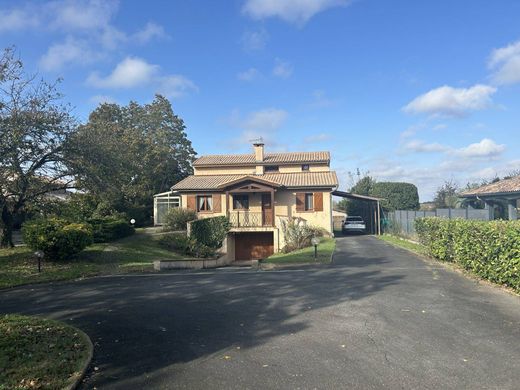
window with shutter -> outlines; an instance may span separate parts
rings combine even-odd
[[[213,212],[218,213],[222,212],[221,211],[221,194],[214,194],[213,197]]]
[[[299,212],[305,211],[305,193],[296,193],[296,211]]]
[[[323,193],[321,192],[318,192],[314,193],[314,211],[323,211]]]
[[[191,210],[196,210],[196,196],[194,195],[187,195],[187,208]]]

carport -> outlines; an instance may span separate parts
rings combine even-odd
[[[362,201],[365,206],[364,211],[364,215],[361,215],[364,219],[367,225],[368,229],[371,234],[381,235],[381,209],[380,202],[384,199],[368,196],[355,194],[347,192],[337,190],[332,192],[333,196],[354,200]]]
[[[520,175],[506,179],[502,180],[470,190],[463,192],[460,196],[467,199],[477,199],[483,201],[485,204],[485,208],[489,210],[490,219],[494,219],[494,212],[495,208],[504,208],[504,212],[507,208],[507,218],[510,220],[518,220],[518,204],[520,200]]]

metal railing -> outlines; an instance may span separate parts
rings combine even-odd
[[[252,212],[247,210],[243,210],[239,211],[235,210],[234,211],[230,211],[228,216],[232,227],[253,227],[272,226],[272,223],[264,223],[262,212]]]

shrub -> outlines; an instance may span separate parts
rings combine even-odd
[[[491,221],[451,220],[436,218],[421,218],[416,220],[416,230],[421,242],[432,256],[445,261],[452,261],[459,264],[466,269],[484,278],[497,283],[510,286],[520,292],[520,221]]]
[[[194,221],[191,225],[191,235],[199,244],[215,249],[220,248],[231,226],[228,218],[223,216],[207,218]],[[205,249],[201,247],[201,252]]]
[[[107,242],[129,236],[135,233],[135,229],[126,220],[116,217],[107,216],[107,217],[92,218],[87,221],[92,227],[94,242]]]
[[[387,210],[418,210],[420,206],[419,202],[418,189],[414,184],[401,182],[378,182],[373,184],[371,194],[369,195],[382,198],[381,205]]]
[[[165,216],[165,223],[164,225],[166,230],[187,230],[187,223],[191,221],[196,220],[197,216],[196,212],[193,210],[182,208],[174,208],[169,210]]]
[[[311,246],[311,239],[314,237],[330,236],[330,233],[320,227],[311,226],[307,225],[305,220],[301,218],[292,218],[286,221],[282,219],[281,223],[282,231],[285,238],[285,245],[282,251],[286,253],[306,247]]]
[[[25,243],[33,250],[42,250],[47,258],[54,260],[64,260],[81,251],[93,242],[93,237],[91,228],[88,224],[70,223],[65,220],[56,218],[32,220],[24,224],[22,230]]]
[[[214,257],[216,250],[198,242],[193,236],[189,237],[184,234],[178,234],[172,233],[163,235],[159,240],[159,244],[171,250],[190,256],[207,258],[208,257]]]

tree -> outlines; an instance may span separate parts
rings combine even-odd
[[[349,192],[360,195],[370,196],[372,192],[373,187],[376,182],[374,179],[367,174],[363,177],[358,180],[354,186],[352,186]],[[348,215],[358,215],[366,217],[367,213],[367,206],[365,201],[353,200],[349,200],[347,206],[347,211],[346,209]],[[359,169],[358,171],[358,178],[359,176]]]
[[[435,194],[433,202],[437,208],[455,208],[458,204],[458,193],[460,192],[459,188],[457,184],[450,180],[451,181],[445,181],[443,185],[438,188]]]
[[[381,204],[383,208],[390,211],[399,210],[418,210],[420,206],[419,201],[418,189],[414,184],[401,182],[377,182],[372,185],[371,196],[382,198]]]
[[[15,218],[19,217],[27,205],[40,199],[50,192],[71,187],[72,181],[65,163],[63,149],[64,142],[76,130],[76,122],[70,113],[69,107],[61,103],[61,95],[57,89],[59,80],[52,84],[46,82],[26,73],[22,61],[16,57],[14,48],[9,48],[4,50],[0,60],[0,194],[1,228],[0,247],[13,246],[12,234]]]
[[[79,186],[119,211],[132,213],[139,209],[146,215],[132,215],[132,217],[147,219],[152,212],[153,194],[166,191],[175,183],[192,173],[191,165],[196,155],[186,135],[184,121],[174,114],[170,102],[161,95],[156,95],[152,103],[143,105],[133,102],[126,106],[120,106],[116,104],[102,104],[91,113],[87,123],[81,126],[68,145],[68,152]]]

